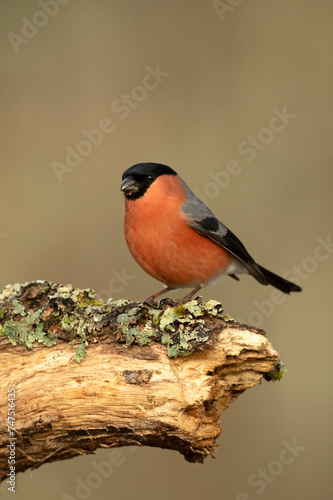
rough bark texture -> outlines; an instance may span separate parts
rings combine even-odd
[[[154,307],[125,300],[104,303],[90,290],[81,290],[45,282],[35,282],[24,285],[7,286],[0,296],[0,371],[1,383],[0,406],[0,480],[8,474],[9,442],[15,443],[15,473],[44,463],[93,452],[99,447],[116,447],[130,445],[146,445],[177,450],[190,462],[202,462],[207,455],[212,455],[220,432],[221,414],[243,391],[260,383],[263,376],[269,380],[278,370],[278,354],[268,341],[263,331],[228,320],[223,316],[220,304],[214,301],[203,303],[200,298],[175,308],[173,301],[166,299]],[[9,427],[15,429],[15,441],[11,440]]]

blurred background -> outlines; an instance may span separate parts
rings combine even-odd
[[[224,414],[215,459],[208,459],[204,465],[189,464],[176,452],[149,448],[123,449],[111,475],[93,484],[94,463],[109,459],[110,450],[100,450],[94,455],[46,465],[18,475],[16,500],[42,499],[47,494],[49,499],[200,499],[325,499],[332,498],[332,408],[331,385],[333,232],[332,225],[332,93],[333,3],[328,1],[292,0],[159,1],[16,0],[1,3],[1,149],[0,288],[10,283],[42,279],[96,290],[101,297],[141,299],[161,288],[160,284],[144,273],[129,255],[123,235],[123,197],[119,189],[122,172],[136,162],[153,161],[171,165],[209,207],[239,237],[259,263],[300,283],[304,291],[277,301],[271,287],[263,287],[245,275],[238,283],[226,277],[202,291],[203,299],[219,299],[231,317],[263,328],[289,370],[280,383],[264,383],[241,396]],[[1,499],[10,497],[5,484],[1,485]]]

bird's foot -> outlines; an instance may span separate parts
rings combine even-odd
[[[179,305],[180,305],[190,301],[195,294],[204,286],[202,285],[197,285],[195,288],[182,299],[176,304]]]
[[[167,292],[173,290],[169,287],[165,287],[164,289],[160,291],[147,297],[147,298],[143,300],[143,303],[146,303],[151,306],[156,306],[156,304],[155,299],[160,296]]]

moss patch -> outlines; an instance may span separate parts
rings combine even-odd
[[[87,346],[98,341],[99,337],[107,335],[127,348],[133,345],[144,346],[154,341],[167,345],[167,354],[171,357],[186,355],[208,347],[213,337],[212,331],[209,327],[211,317],[220,318],[223,323],[222,307],[219,302],[210,300],[206,304],[200,298],[178,306],[170,299],[164,299],[152,308],[145,303],[133,303],[127,299],[103,302],[92,289],[77,289],[70,285],[59,285],[45,281],[37,281],[26,284],[8,285],[0,295],[0,335],[6,337],[14,345],[21,345],[30,348],[40,345],[51,346],[58,342],[63,341],[72,343],[76,350],[74,356],[75,361],[79,363],[84,360]]]
[[[287,374],[287,370],[283,362],[280,362],[275,365],[274,370],[264,375],[265,380],[274,382],[276,381],[280,381],[283,377],[286,372]]]

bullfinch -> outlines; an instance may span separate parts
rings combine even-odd
[[[255,262],[239,239],[221,222],[217,219],[207,206],[197,198],[187,185],[172,168],[165,165],[153,163],[139,163],[129,168],[123,173],[121,188],[125,197],[125,211],[124,228],[126,241],[132,255],[139,265],[150,275],[166,285],[164,289],[144,299],[150,304],[158,297],[168,291],[181,288],[192,287],[192,291],[179,302],[185,303],[204,286],[213,281],[219,276],[225,274],[237,280],[237,275],[245,273],[252,275],[262,285],[272,285],[283,292],[301,291],[300,287],[266,269]]]

